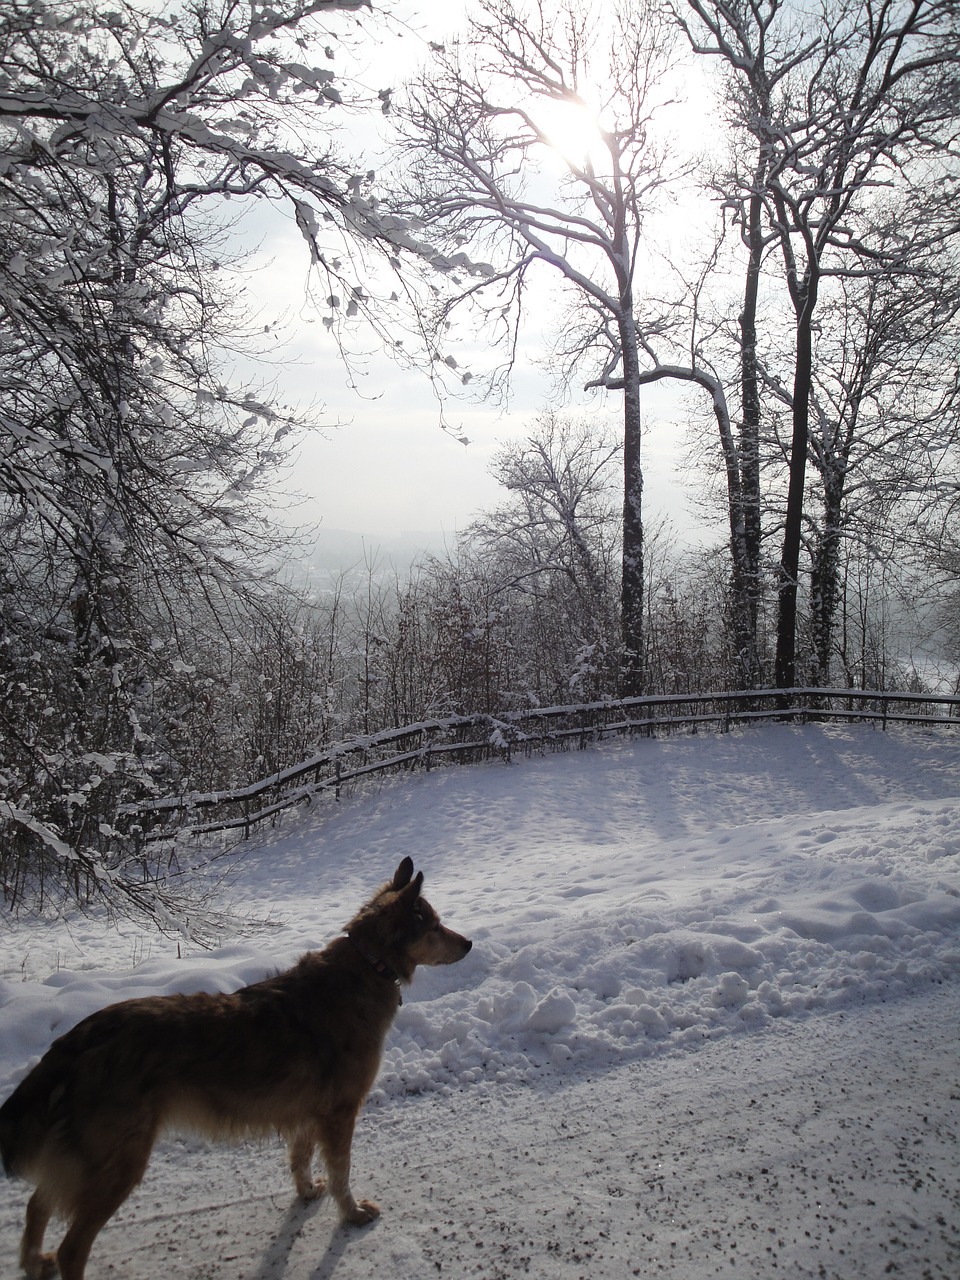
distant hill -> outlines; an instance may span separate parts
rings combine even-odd
[[[312,543],[292,558],[286,566],[287,576],[321,585],[330,580],[341,578],[358,581],[371,573],[376,578],[398,574],[403,577],[419,557],[430,554],[440,555],[454,544],[457,535],[434,531],[413,531],[389,534],[367,534],[346,530],[320,527]]]

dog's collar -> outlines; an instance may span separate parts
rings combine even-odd
[[[400,975],[381,958],[377,956],[367,947],[350,933],[344,934],[348,940],[379,976],[391,981],[396,985],[399,999],[402,1005],[401,984]]]

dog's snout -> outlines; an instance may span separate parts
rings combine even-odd
[[[468,939],[464,939],[464,953],[467,954],[471,950],[473,945],[472,940]]]

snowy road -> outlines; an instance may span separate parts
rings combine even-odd
[[[295,1205],[277,1146],[258,1152],[180,1143],[159,1150],[142,1189],[100,1237],[88,1280],[162,1275],[168,1280],[420,1280],[430,1277],[535,1277],[541,1280],[606,1280],[642,1276],[879,1280],[885,1274],[917,1280],[954,1280],[960,1270],[960,1055],[960,990],[954,983],[896,1003],[822,1015],[604,1073],[557,1088],[505,1086],[501,1091],[391,1100],[363,1114],[355,1150],[355,1185],[380,1201],[385,1216],[367,1230],[339,1227],[331,1204]],[[8,1200],[2,1220],[3,1255],[9,1261],[13,1223]]]

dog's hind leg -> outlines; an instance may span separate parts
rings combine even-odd
[[[301,1131],[288,1140],[288,1149],[290,1166],[298,1195],[307,1200],[319,1198],[327,1188],[324,1178],[314,1178],[312,1174],[312,1162],[316,1144],[315,1134]]]
[[[354,1225],[365,1225],[380,1215],[380,1209],[374,1202],[366,1200],[356,1202],[349,1185],[351,1161],[351,1149],[356,1117],[355,1111],[343,1109],[323,1117],[320,1129],[320,1145],[329,1176],[328,1190],[337,1202],[343,1220]]]
[[[51,1209],[41,1190],[37,1188],[31,1196],[27,1206],[25,1224],[20,1253],[20,1263],[23,1270],[30,1280],[46,1280],[57,1275],[57,1264],[53,1254],[43,1254],[42,1249],[44,1236],[51,1214]]]
[[[95,1238],[143,1177],[153,1145],[154,1131],[142,1133],[111,1161],[109,1168],[92,1173],[85,1188],[79,1195],[70,1215],[70,1225],[56,1254],[61,1280],[83,1280],[87,1260]]]

